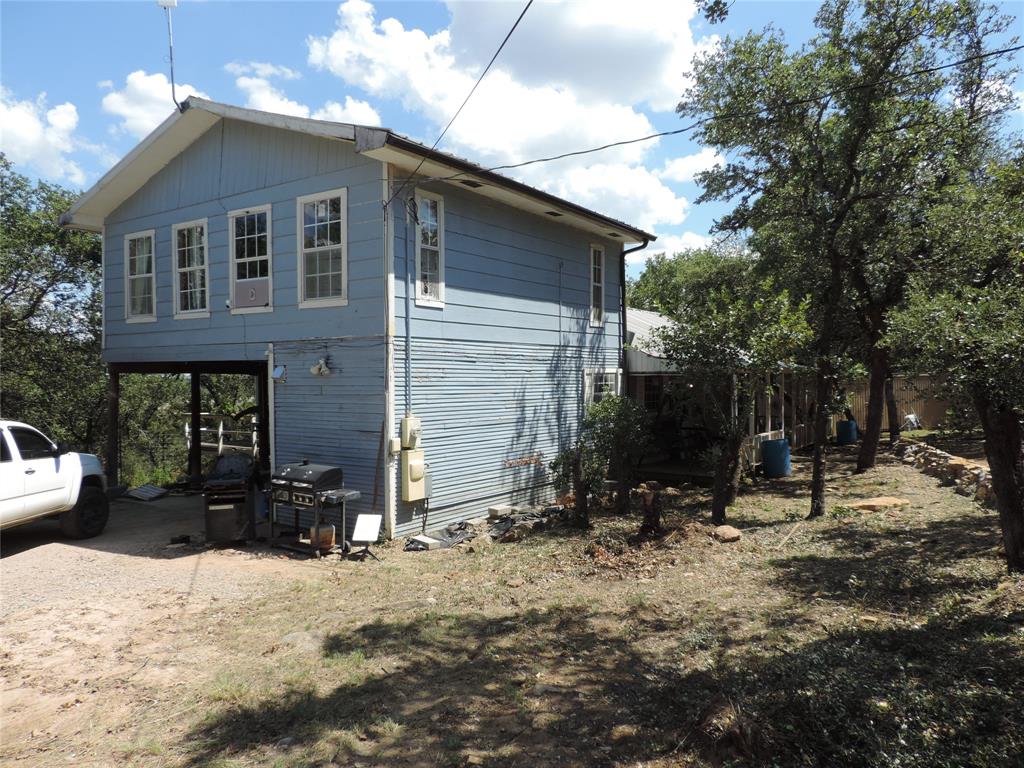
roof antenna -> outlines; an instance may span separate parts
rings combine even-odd
[[[170,78],[172,96],[172,100],[180,113],[185,111],[176,98],[174,71],[173,42],[173,37],[171,15],[171,9],[177,7],[177,0],[157,0],[158,5],[164,9],[166,14],[169,44]]]

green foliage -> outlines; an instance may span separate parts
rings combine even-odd
[[[932,209],[929,220],[935,244],[932,266],[913,280],[907,306],[892,316],[888,340],[911,370],[931,375],[955,402],[973,401],[980,395],[996,407],[1024,414],[1024,205],[1024,145],[1001,163],[992,164],[980,178],[963,180],[944,203]]]
[[[724,283],[733,285],[742,278],[750,261],[750,255],[741,249],[732,249],[719,246],[712,248],[690,249],[670,256],[665,253],[655,254],[647,259],[642,275],[627,286],[627,304],[631,307],[658,312],[673,317],[681,304],[689,301],[691,295],[697,300],[709,289],[716,289]]]
[[[64,230],[57,223],[60,215],[76,197],[75,193],[41,182],[32,185],[26,177],[14,171],[10,162],[0,154],[0,199],[2,203],[0,234],[0,326],[3,330],[0,396],[0,413],[3,417],[28,422],[45,431],[52,439],[94,451],[101,443],[105,430],[106,382],[101,357],[100,241],[95,235]]]
[[[600,401],[590,405],[587,409],[583,423],[583,428],[588,443],[596,455],[609,469],[616,479],[631,483],[641,460],[651,441],[650,418],[645,408],[631,398],[613,395],[603,397]]]
[[[610,395],[588,406],[576,444],[562,452],[548,465],[558,488],[572,488],[576,498],[577,513],[583,515],[580,524],[588,524],[585,497],[599,489],[609,473],[620,482],[620,511],[628,502],[628,489],[633,485],[638,465],[651,440],[649,417],[644,408],[630,398]]]

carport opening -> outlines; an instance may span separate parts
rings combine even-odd
[[[252,456],[259,475],[266,475],[269,465],[265,365],[239,363],[234,367],[242,369],[224,371],[225,363],[174,367],[170,370],[140,370],[130,365],[111,366],[110,396],[111,436],[106,458],[108,479],[113,487],[132,488],[145,484],[182,489],[199,489],[219,458],[224,455],[241,454]]]

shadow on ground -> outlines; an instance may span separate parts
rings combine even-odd
[[[854,627],[782,650],[724,642],[714,664],[700,667],[652,660],[641,650],[654,634],[688,632],[688,622],[588,612],[584,606],[497,616],[428,613],[406,621],[372,623],[325,638],[321,664],[360,662],[363,673],[329,690],[290,688],[248,706],[235,706],[213,714],[187,737],[193,767],[210,765],[225,757],[266,761],[274,754],[294,766],[358,763],[365,766],[490,765],[593,766],[651,761],[660,765],[692,764],[693,758],[717,765],[736,758],[749,765],[1015,766],[1024,747],[1021,704],[1024,699],[1024,662],[1019,637],[1024,628],[1024,613],[1017,611],[995,618],[953,612],[921,625]]]

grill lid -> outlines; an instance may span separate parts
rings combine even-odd
[[[278,465],[272,477],[272,481],[277,485],[286,484],[317,490],[343,486],[343,471],[341,467],[310,463],[306,460],[301,462]]]

